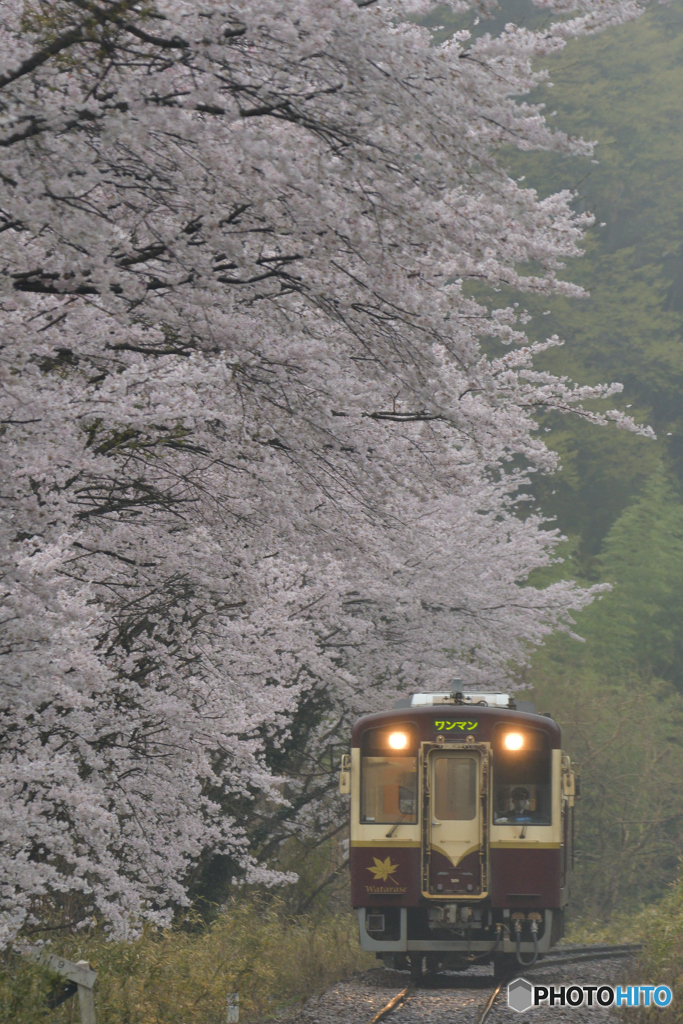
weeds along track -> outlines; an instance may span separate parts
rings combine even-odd
[[[427,976],[419,987],[411,985],[405,973],[378,968],[335,986],[318,998],[309,1002],[288,1024],[456,1024],[518,1024],[525,1019],[507,1007],[507,978],[501,983],[494,982],[490,967],[474,966],[467,972]],[[635,959],[639,947],[635,945],[577,944],[558,948],[531,968],[520,968],[519,974],[540,984],[625,984],[634,982]],[[533,1024],[558,1024],[559,1016],[573,1024],[592,1024],[596,1021],[617,1019],[615,1011],[598,1007],[582,1007],[558,1014],[557,1008],[538,1007],[533,1010]]]

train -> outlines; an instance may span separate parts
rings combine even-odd
[[[338,788],[350,798],[350,869],[352,906],[357,910],[361,945],[396,970],[410,970],[414,981],[427,972],[467,969],[472,963],[493,964],[494,976],[501,977],[542,957],[564,934],[574,846],[574,806],[580,790],[579,772],[561,746],[561,728],[548,714],[536,714],[533,705],[516,704],[513,694],[452,691],[416,694],[397,703],[392,710],[363,716],[353,727],[350,753],[343,754]]]

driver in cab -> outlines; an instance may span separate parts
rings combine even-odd
[[[510,797],[513,806],[502,816],[498,816],[494,819],[496,824],[502,824],[531,823],[533,819],[531,812],[528,807],[528,803],[530,795],[528,790],[523,787],[517,787],[511,791]]]

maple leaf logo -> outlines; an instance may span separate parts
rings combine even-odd
[[[385,881],[389,880],[389,876],[395,872],[399,865],[391,863],[391,859],[389,855],[383,862],[375,857],[373,866],[366,868],[373,873],[376,881]]]

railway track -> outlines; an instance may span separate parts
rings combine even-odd
[[[471,1019],[471,1024],[486,1024],[500,994],[506,990],[508,982],[518,975],[533,975],[555,967],[575,964],[603,959],[614,959],[632,956],[641,949],[640,945],[634,944],[578,944],[571,947],[556,948],[554,952],[530,967],[521,967],[498,982],[488,996],[483,1007],[477,1007],[478,1017]],[[377,1024],[387,1018],[400,1007],[404,1007],[420,992],[428,991],[433,988],[428,981],[425,986],[418,988],[411,983],[388,1000],[367,1024]],[[457,980],[449,987],[456,990],[468,987],[483,987],[481,983],[486,984],[486,978],[478,975],[477,978],[466,977],[458,980],[479,981],[479,986],[459,985]]]

